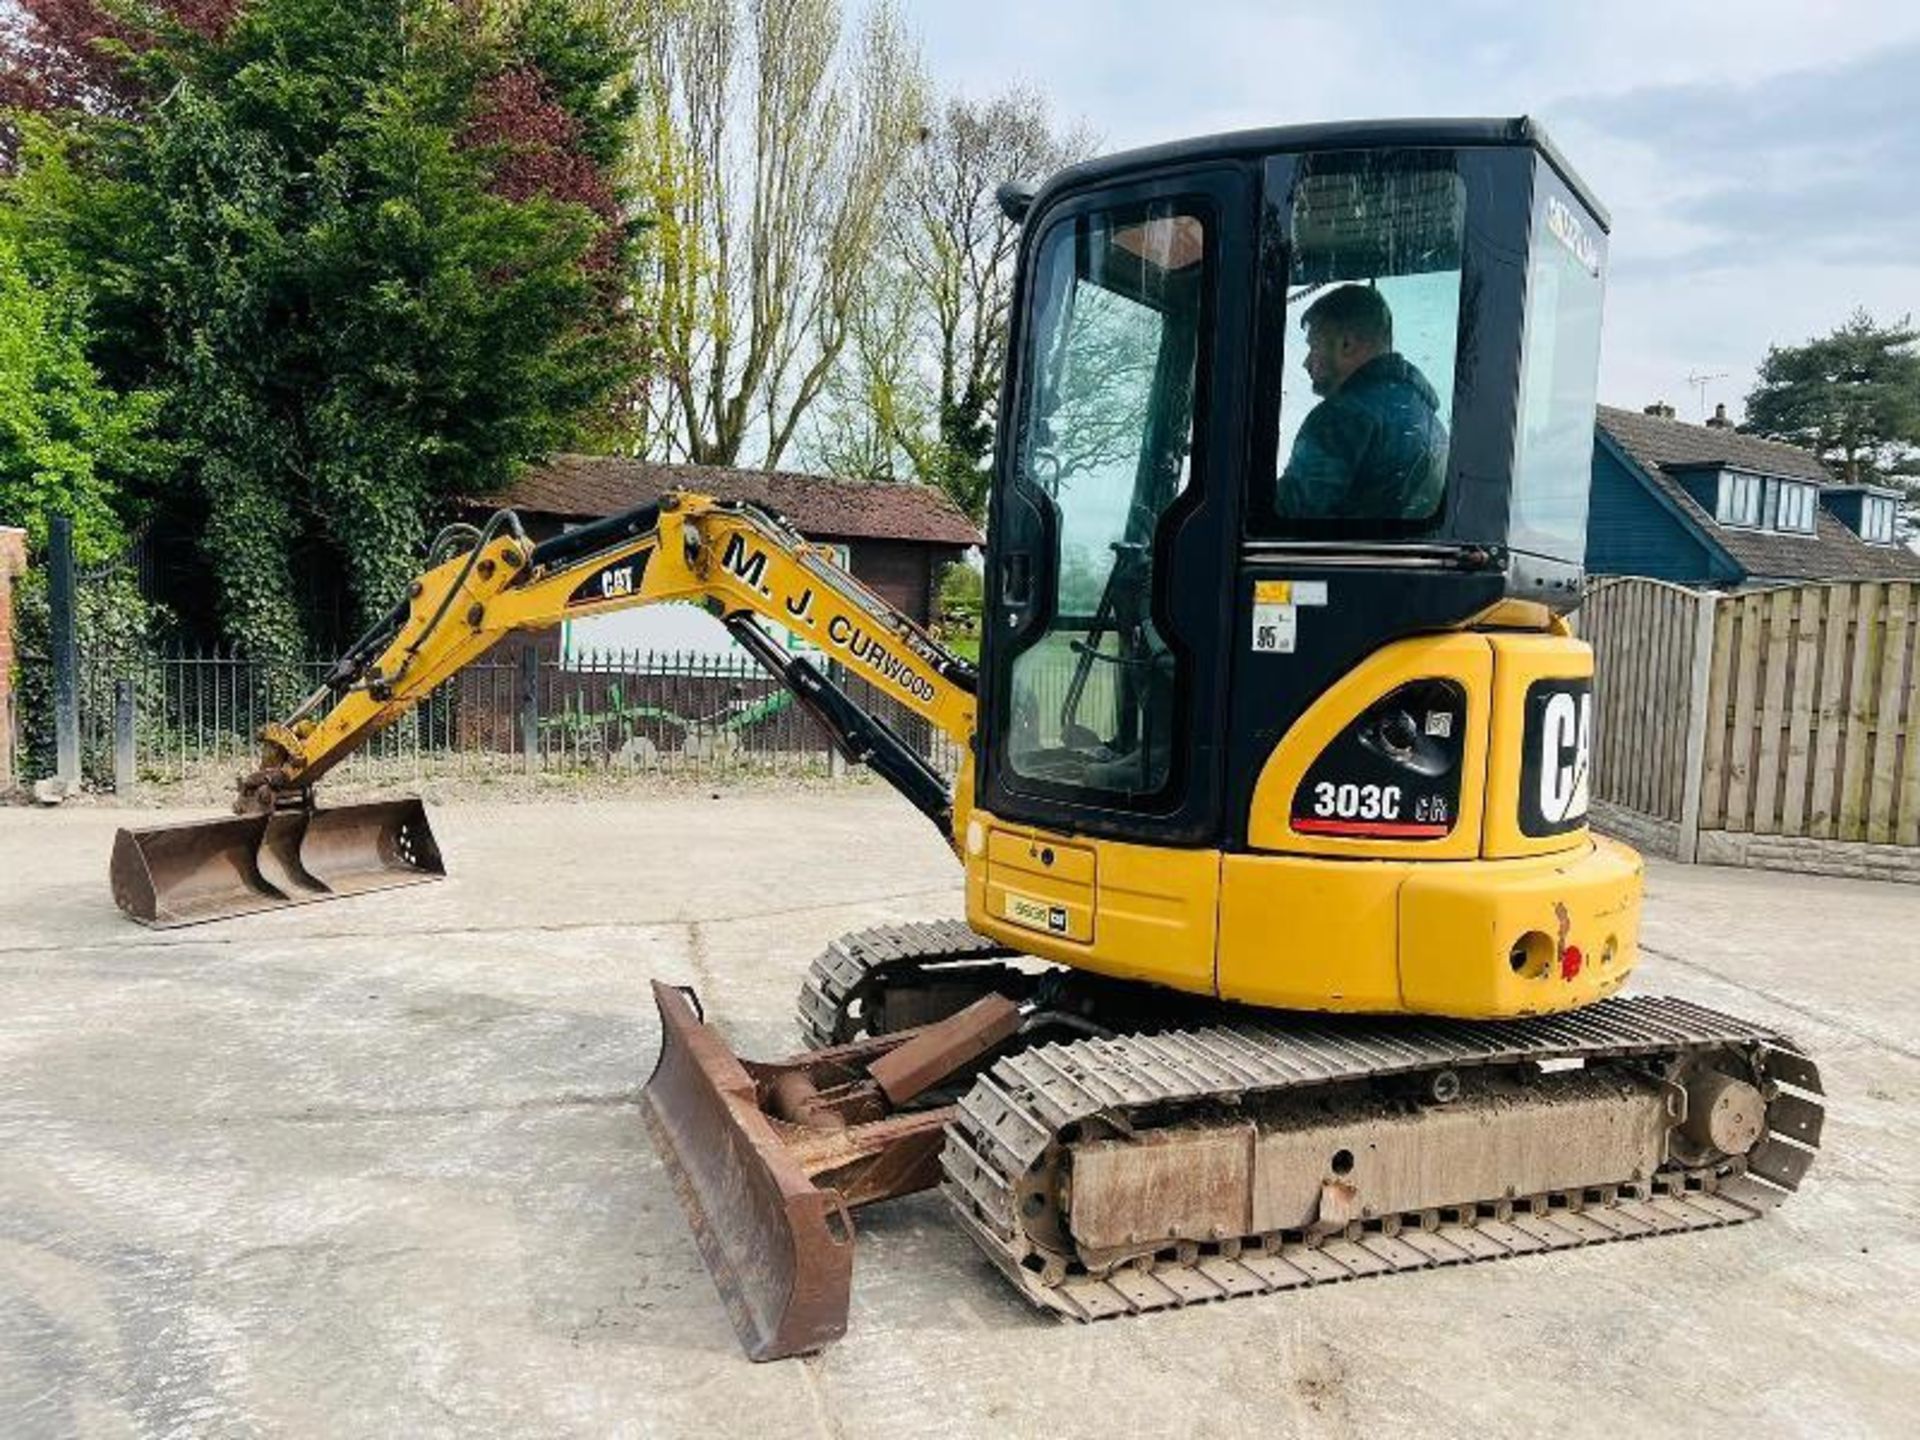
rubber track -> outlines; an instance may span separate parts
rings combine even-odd
[[[1823,1116],[1817,1067],[1782,1035],[1674,998],[1609,999],[1568,1015],[1504,1021],[1376,1020],[1308,1016],[1286,1024],[1230,1025],[1040,1046],[1001,1060],[963,1098],[943,1151],[944,1190],[969,1233],[1034,1303],[1070,1318],[1088,1320],[1342,1280],[1739,1223],[1756,1218],[1797,1188],[1819,1144]],[[1505,1199],[1385,1219],[1326,1242],[1299,1237],[1246,1237],[1240,1244],[1188,1246],[1100,1277],[1071,1270],[1047,1284],[1028,1262],[1041,1260],[1013,1212],[1014,1185],[1076,1121],[1164,1117],[1188,1106],[1214,1106],[1425,1070],[1566,1060],[1639,1059],[1662,1061],[1731,1045],[1756,1058],[1771,1091],[1767,1133],[1745,1160],[1713,1171],[1662,1170],[1651,1187],[1630,1183],[1527,1198],[1518,1211]]]
[[[894,965],[933,966],[997,960],[1018,955],[1017,951],[972,931],[963,920],[940,920],[889,925],[842,935],[813,961],[798,994],[798,1022],[803,1043],[809,1049],[830,1047],[848,1039],[839,1029],[845,1010],[859,988],[877,972]]]

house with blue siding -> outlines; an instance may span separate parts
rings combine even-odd
[[[1593,575],[1635,575],[1724,590],[1760,584],[1812,580],[1920,580],[1920,558],[1896,541],[1894,516],[1898,493],[1881,487],[1839,485],[1816,456],[1795,446],[1741,434],[1726,419],[1723,406],[1712,421],[1698,425],[1676,419],[1670,407],[1654,406],[1639,412],[1602,406],[1597,411],[1585,567]]]

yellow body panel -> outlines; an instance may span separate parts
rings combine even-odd
[[[1179,850],[1052,834],[1029,827],[1005,825],[977,808],[966,827],[967,917],[973,929],[1046,959],[1118,978],[1147,981],[1202,994],[1213,992],[1219,856],[1215,850]],[[1054,907],[1065,910],[1064,934],[1050,912]]]
[[[1510,861],[1333,863],[1317,858],[1245,855],[1225,856],[1221,889],[1219,992],[1224,998],[1276,1008],[1488,1017],[1550,1012],[1585,1005],[1617,990],[1635,962],[1641,865],[1634,851],[1599,839],[1569,854]],[[1512,967],[1515,945],[1524,948],[1524,975]]]
[[[1485,1018],[1557,1012],[1590,1003],[1618,990],[1635,964],[1642,867],[1637,853],[1606,839],[1583,839],[1569,852],[1499,861],[1335,861],[1318,857],[1166,850],[1099,840],[1073,840],[1027,827],[1003,827],[976,810],[968,835],[968,920],[975,929],[1040,957],[1095,972],[1272,1008]]]
[[[1338,857],[1464,859],[1478,854],[1488,736],[1488,702],[1494,666],[1488,636],[1460,633],[1404,640],[1382,648],[1329,688],[1286,734],[1267,759],[1256,784],[1248,820],[1248,843],[1252,849]],[[1454,679],[1467,695],[1462,780],[1454,828],[1442,838],[1408,840],[1300,834],[1290,824],[1295,789],[1324,748],[1362,711],[1402,683],[1429,678]]]
[[[1044,838],[997,828],[988,831],[985,883],[985,912],[1022,928],[1086,945],[1093,941],[1096,863],[1093,849],[1055,838]]]
[[[1409,862],[1340,862],[1318,857],[1236,854],[1223,857],[1217,978],[1218,993],[1251,1004],[1293,1009],[1392,1012],[1400,1009],[1398,892],[1409,873],[1425,867]]]
[[[1635,851],[1604,838],[1583,839],[1577,849],[1543,857],[1419,867],[1400,889],[1400,970],[1403,1008],[1414,1013],[1491,1018],[1569,1010],[1617,992],[1636,962],[1643,862]]]

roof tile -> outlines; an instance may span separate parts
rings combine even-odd
[[[915,483],[856,482],[794,472],[667,464],[616,457],[557,454],[529,468],[503,493],[474,499],[475,504],[508,506],[525,514],[546,514],[569,520],[594,519],[657,500],[665,491],[678,488],[711,494],[724,499],[753,502],[777,512],[803,534],[818,539],[896,539],[965,547],[985,543],[979,530],[949,498],[933,487]]]

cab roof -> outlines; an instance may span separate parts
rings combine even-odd
[[[1063,190],[1078,189],[1164,168],[1191,165],[1209,160],[1256,158],[1265,154],[1394,147],[1415,148],[1530,147],[1548,161],[1596,219],[1603,231],[1611,230],[1608,213],[1535,120],[1525,116],[1506,118],[1444,118],[1347,121],[1249,129],[1181,140],[1119,152],[1067,167],[1050,177],[1033,199],[1034,212]]]

